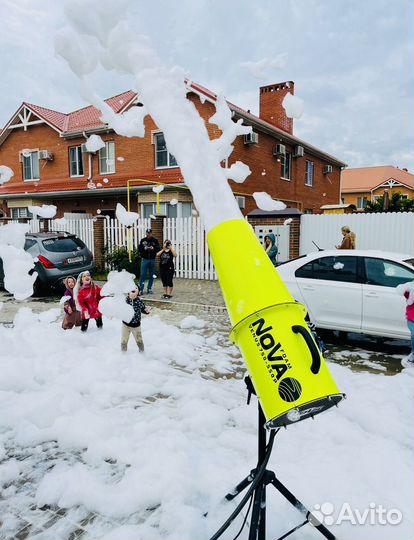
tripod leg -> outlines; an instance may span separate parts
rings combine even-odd
[[[234,498],[249,485],[253,481],[254,477],[255,470],[253,470],[250,475],[245,478],[235,487],[233,491],[225,495],[225,499],[227,500],[231,500]]]
[[[260,483],[257,487],[255,491],[251,521],[250,525],[249,534],[248,540],[264,540],[266,532],[266,510],[265,506],[266,494],[265,490],[266,490],[264,483]]]
[[[272,478],[270,482],[285,498],[303,514],[306,516],[307,521],[315,527],[323,536],[329,540],[335,540],[335,536],[322,524],[317,524],[309,519],[312,514],[283,484],[279,481],[273,473]]]

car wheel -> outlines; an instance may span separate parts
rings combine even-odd
[[[42,296],[44,296],[46,291],[46,288],[43,282],[40,281],[38,277],[34,282],[33,287],[33,296],[37,297]]]

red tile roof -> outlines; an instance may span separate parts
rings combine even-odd
[[[413,189],[414,185],[414,175],[406,171],[390,165],[382,166],[346,169],[342,171],[342,186],[341,190],[343,193],[362,192],[367,192],[379,186],[385,182],[392,179]]]
[[[63,136],[107,127],[100,119],[101,112],[93,106],[88,106],[66,114],[39,106],[27,103],[22,103],[25,105],[47,122],[56,128]],[[342,166],[346,165],[343,162],[321,150],[263,120],[259,117],[229,102],[227,102],[231,109],[255,125],[288,139],[293,144],[303,145],[310,150],[315,152],[331,162],[334,162]],[[117,113],[121,112],[137,97],[137,93],[131,90],[106,99],[105,102]],[[191,81],[186,80],[187,87],[199,95],[204,96],[214,103],[217,99],[217,94],[198,84]],[[0,142],[8,135],[6,127],[0,134]]]
[[[107,125],[100,120],[101,111],[93,106],[88,106],[68,114],[68,121],[65,129],[65,133],[75,132],[97,128],[104,127]],[[115,113],[119,113],[138,95],[134,92],[130,90],[107,99],[105,101],[114,111]]]
[[[37,115],[51,124],[60,131],[63,132],[65,128],[65,122],[67,115],[63,113],[36,105],[25,102],[22,104],[25,105],[33,111]]]
[[[107,125],[100,120],[101,111],[93,106],[88,106],[67,114],[29,103],[25,102],[23,104],[33,111],[37,115],[56,128],[63,134],[73,133],[93,129],[101,128]],[[130,90],[104,100],[117,114],[121,111],[138,95],[134,92]]]

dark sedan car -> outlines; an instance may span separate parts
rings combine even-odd
[[[88,271],[92,272],[95,268],[95,264],[93,259],[93,255],[80,238],[73,234],[64,232],[46,232],[42,233],[27,233],[24,248],[33,258],[37,258],[34,269],[39,274],[34,284],[34,294],[39,294],[48,290],[61,288],[63,279],[68,276],[75,276],[84,271]],[[3,286],[4,274],[0,258],[0,286]]]

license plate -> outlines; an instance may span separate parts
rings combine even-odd
[[[69,258],[67,259],[67,263],[70,264],[79,262],[83,262],[83,256],[77,256],[79,257],[75,257]]]

